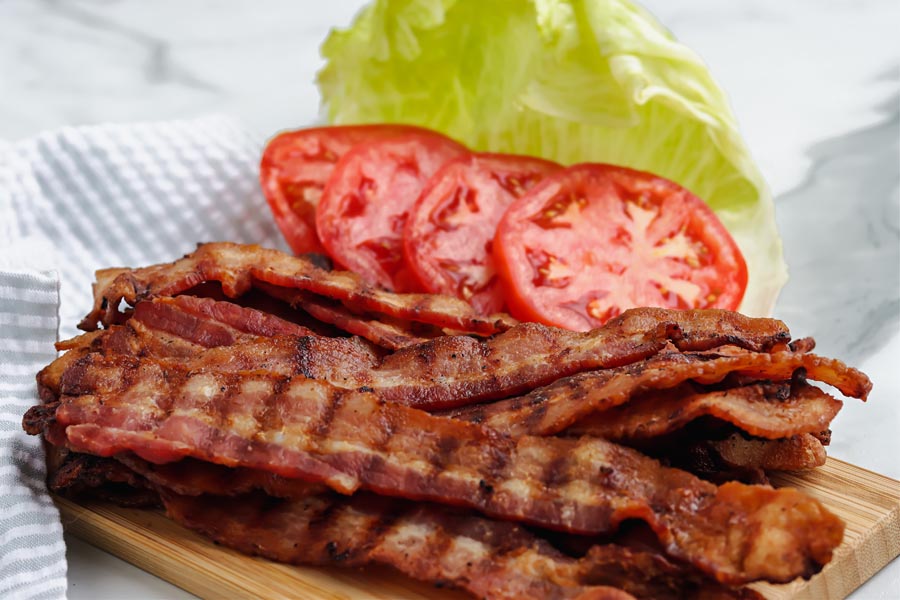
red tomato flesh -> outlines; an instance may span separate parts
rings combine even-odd
[[[718,218],[705,203],[674,182],[647,173],[604,164],[581,164],[549,176],[510,206],[498,227],[493,246],[499,274],[506,288],[509,308],[515,317],[576,330],[587,330],[601,325],[627,308],[640,306],[737,309],[747,284],[747,267],[738,247]]]
[[[323,248],[316,233],[315,220],[315,211],[324,187],[337,161],[356,144],[364,141],[389,138],[405,133],[424,130],[416,127],[400,125],[356,125],[314,128],[281,133],[268,143],[261,158],[260,179],[262,189],[278,226],[292,250],[297,254],[308,252],[322,252]]]
[[[467,153],[465,147],[437,133],[416,132],[389,139],[361,143],[345,154],[335,167],[318,204],[316,222],[320,240],[332,258],[343,267],[356,272],[368,281],[394,291],[419,291],[417,283],[404,265],[402,236],[408,214],[426,182],[445,162]]]
[[[404,233],[404,254],[407,264],[426,291],[456,296],[465,300],[483,314],[498,312],[504,308],[503,290],[496,275],[492,247],[496,227],[508,206],[547,175],[563,168],[558,164],[540,159],[522,156],[498,154],[472,154],[448,162],[429,180],[409,216]]]

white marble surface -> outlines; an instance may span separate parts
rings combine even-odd
[[[896,0],[684,1],[676,3],[653,0],[644,3],[685,42],[701,54],[730,96],[748,143],[777,197],[777,211],[792,277],[776,309],[798,335],[814,335],[824,353],[844,358],[869,373],[876,385],[868,405],[849,401],[835,423],[831,454],[896,478],[900,476],[900,242],[898,199],[900,111],[900,60],[896,44],[900,5]],[[0,0],[0,139],[17,139],[60,125],[189,117],[220,111],[237,116],[262,137],[316,120],[318,100],[312,77],[320,65],[317,48],[330,26],[346,24],[361,2],[345,0],[327,2],[166,0],[149,3],[132,0],[76,0],[67,2]],[[80,542],[69,540],[70,598],[98,600],[109,598],[182,598],[190,595]],[[900,565],[896,561],[853,596],[857,598],[900,598]]]

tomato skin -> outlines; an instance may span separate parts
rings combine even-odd
[[[586,163],[574,166],[549,176],[509,207],[499,225],[494,240],[495,259],[511,313],[518,318],[578,330],[593,329],[628,308],[646,306],[677,308],[721,308],[734,310],[739,306],[747,283],[747,267],[738,247],[720,221],[706,204],[681,186],[655,175],[612,165]]]
[[[507,207],[547,175],[563,168],[558,164],[538,158],[506,154],[473,153],[448,162],[430,178],[410,213],[404,232],[404,256],[407,265],[417,278],[422,288],[428,292],[453,295],[467,301],[483,315],[501,311],[505,304],[503,291],[495,273],[494,259],[490,248],[497,226]]]
[[[294,253],[320,252],[324,250],[317,235],[315,225],[315,210],[324,187],[337,161],[356,144],[364,141],[387,138],[407,133],[426,130],[417,127],[397,124],[381,125],[355,125],[322,127],[283,132],[271,139],[264,150],[260,165],[260,183],[277,225]]]
[[[344,268],[354,271],[370,282],[398,292],[422,291],[403,261],[402,236],[407,217],[426,182],[444,163],[469,152],[465,147],[439,133],[419,131],[381,140],[364,142],[355,146],[338,161],[326,185],[316,212],[316,223],[321,242],[331,257]]]

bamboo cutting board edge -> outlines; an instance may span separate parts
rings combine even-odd
[[[364,571],[290,566],[246,556],[217,545],[167,519],[161,512],[122,508],[106,503],[78,503],[56,497],[65,528],[68,532],[180,587],[203,598],[296,598],[314,600],[385,599],[432,600],[458,600],[469,596],[411,580],[388,569],[375,568]],[[778,586],[759,584],[752,586],[772,600],[837,600],[845,597],[900,554],[900,482],[830,457],[825,466],[804,474],[784,473],[772,478],[775,485],[797,487],[820,500],[847,523],[844,540],[831,562],[814,579]]]

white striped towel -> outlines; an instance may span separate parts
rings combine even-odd
[[[114,266],[137,266],[172,260],[192,250],[198,242],[224,240],[251,242],[285,249],[256,183],[261,145],[228,118],[214,117],[191,121],[68,128],[14,144],[0,144],[0,598],[65,598],[66,589],[65,549],[58,514],[46,492],[41,444],[21,431],[22,413],[37,401],[33,375],[56,356],[52,342],[77,334],[75,325],[89,309],[94,270]]]

